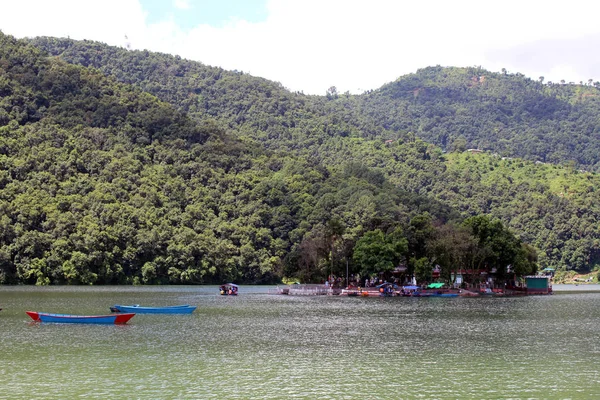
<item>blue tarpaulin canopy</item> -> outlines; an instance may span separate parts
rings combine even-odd
[[[419,286],[412,285],[410,286],[405,286],[402,288],[409,290],[415,290],[419,289]]]

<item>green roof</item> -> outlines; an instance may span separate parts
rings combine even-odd
[[[437,289],[442,288],[444,285],[444,283],[432,283],[428,285],[428,288],[432,288]]]

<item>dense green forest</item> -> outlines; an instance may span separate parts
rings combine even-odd
[[[348,263],[351,273],[374,274],[404,264],[422,280],[428,280],[433,265],[440,265],[445,280],[456,267],[493,269],[502,276],[509,267],[522,274],[546,267],[586,271],[600,266],[597,193],[599,179],[596,170],[598,123],[590,117],[598,107],[594,85],[547,85],[516,75],[493,74],[474,69],[428,68],[370,93],[354,96],[329,89],[323,97],[289,92],[278,83],[163,54],[122,49],[94,42],[47,38],[22,41],[0,34],[0,282],[97,284],[120,283],[216,283],[228,280],[251,283],[277,282],[285,277],[317,282],[330,274],[344,275]],[[550,117],[533,117],[529,102],[543,102],[554,95],[556,103]],[[573,133],[560,148],[533,146],[524,149],[523,142],[549,144]],[[405,89],[410,82],[423,88],[407,97]],[[463,152],[469,146],[491,150],[485,153]],[[505,96],[504,107],[494,107],[496,96]],[[505,115],[501,129],[498,115]]]
[[[581,84],[544,82],[543,76],[535,81],[520,74],[494,73],[478,68],[443,68],[438,66],[423,69],[414,74],[404,76],[374,92],[361,97],[362,113],[372,116],[374,123],[394,131],[411,131],[424,140],[437,145],[448,151],[475,148],[510,157],[518,157],[536,161],[572,165],[585,170],[600,172],[600,82],[589,81]]]
[[[94,42],[42,37],[31,40],[36,46],[71,63],[96,68],[124,83],[133,84],[197,118],[211,116],[263,142],[268,146],[310,148],[313,143],[306,138],[320,133],[322,141],[333,136],[393,139],[398,134],[410,133],[447,151],[477,148],[504,156],[567,165],[590,171],[600,171],[600,82],[590,80],[584,83],[544,82],[543,76],[534,81],[518,73],[493,73],[480,68],[458,68],[430,67],[400,78],[394,82],[359,96],[337,93],[335,86],[327,90],[326,96],[305,96],[287,91],[279,84],[238,72],[230,72],[173,56],[145,51],[131,51]]]

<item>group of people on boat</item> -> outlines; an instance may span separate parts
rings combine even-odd
[[[238,293],[238,286],[234,284],[230,283],[219,286],[219,290],[221,295],[237,295]]]

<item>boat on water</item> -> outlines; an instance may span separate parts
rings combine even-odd
[[[376,287],[379,291],[379,296],[384,297],[389,297],[396,296],[400,287],[398,285],[394,283],[385,282],[383,283],[376,286]]]
[[[458,292],[454,293],[446,292],[435,292],[433,293],[429,293],[429,296],[432,297],[459,297],[459,293]]]
[[[126,324],[136,313],[124,313],[108,315],[83,315],[61,314],[48,313],[29,311],[25,311],[35,322],[58,323],[67,323],[90,324]]]
[[[155,314],[191,314],[198,307],[185,304],[187,305],[166,306],[148,307],[137,305],[115,305],[109,308],[112,312],[123,313]]]
[[[397,295],[404,297],[429,297],[432,295],[430,292],[424,291],[422,290],[421,286],[413,285],[406,285],[401,288],[399,294]]]
[[[429,284],[421,293],[430,297],[459,297],[460,289],[451,288],[447,287],[445,283],[441,282],[435,282]]]
[[[222,295],[237,295],[238,293],[238,289],[239,289],[238,285],[231,283],[226,283],[228,284],[224,284],[219,287],[219,293]]]

